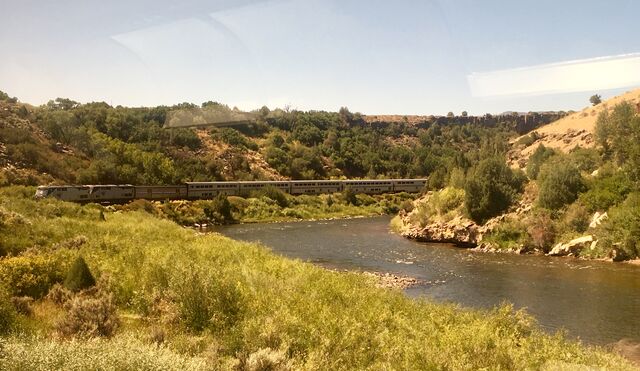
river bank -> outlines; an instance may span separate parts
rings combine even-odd
[[[390,226],[393,231],[406,238],[420,242],[433,243],[449,243],[457,247],[471,249],[476,252],[501,253],[520,255],[540,255],[558,257],[572,257],[582,259],[615,262],[626,262],[630,264],[640,264],[640,258],[628,254],[620,242],[612,241],[608,229],[608,213],[595,212],[592,216],[584,212],[564,211],[567,215],[550,217],[549,211],[535,206],[531,195],[526,195],[507,211],[480,224],[466,217],[463,204],[464,190],[447,188],[436,192],[430,192],[414,201],[411,210],[400,210],[399,214],[391,220]]]
[[[306,195],[292,196],[281,192],[267,195],[256,194],[246,198],[234,196],[211,200],[153,202],[142,200],[138,200],[122,205],[116,205],[109,207],[115,211],[130,211],[141,210],[163,218],[169,219],[181,225],[199,227],[225,224],[248,223],[270,223],[312,220],[325,220],[386,215],[395,215],[403,206],[411,203],[415,196],[407,193],[387,194],[370,196],[365,194],[353,195],[347,198],[343,194],[321,195]]]
[[[611,264],[595,260],[563,259],[547,256],[520,255],[496,253],[480,253],[446,244],[420,243],[388,232],[389,216],[346,220],[268,224],[249,224],[218,227],[214,231],[236,239],[264,244],[277,254],[311,263],[333,270],[383,272],[391,275],[415,279],[417,283],[404,290],[407,295],[442,302],[451,302],[476,309],[488,309],[498,306],[506,300],[514,304],[516,308],[525,308],[543,328],[552,333],[564,327],[570,336],[592,344],[606,345],[627,338],[636,338],[640,330],[640,326],[635,319],[640,300],[636,294],[640,287],[640,278],[637,267],[626,264]]]

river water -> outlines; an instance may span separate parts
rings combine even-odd
[[[475,308],[490,308],[505,301],[511,302],[518,308],[524,308],[537,319],[541,327],[551,332],[561,328],[566,329],[570,337],[577,337],[588,343],[605,344],[628,338],[640,340],[640,266],[563,258],[474,252],[444,244],[426,244],[408,240],[390,232],[388,217],[343,220],[261,224],[244,224],[220,227],[214,230],[235,239],[259,242],[271,248],[275,253],[332,268],[341,269],[387,272],[418,278],[422,283],[406,290],[409,296],[424,296],[439,301],[448,301]]]

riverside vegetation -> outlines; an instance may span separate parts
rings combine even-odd
[[[561,334],[549,335],[537,328],[532,318],[506,305],[491,311],[478,311],[406,297],[401,291],[376,288],[371,277],[353,273],[338,273],[274,255],[259,245],[234,241],[216,234],[199,234],[146,211],[112,211],[96,204],[78,205],[51,199],[33,201],[31,188],[13,186],[0,189],[0,244],[11,253],[0,259],[0,332],[0,368],[9,370],[28,369],[229,369],[252,370],[317,369],[552,369],[590,366],[611,369],[631,369],[626,361],[601,349],[566,340]]]
[[[640,116],[636,108],[628,103],[622,103],[601,112],[595,126],[595,148],[575,148],[566,153],[539,145],[528,161],[525,171],[515,170],[506,165],[503,155],[484,159],[468,169],[455,169],[451,171],[446,188],[432,192],[416,202],[411,212],[405,213],[393,221],[394,228],[406,234],[439,236],[448,232],[454,240],[495,250],[546,253],[554,255],[572,255],[584,258],[609,258],[617,261],[640,258],[640,137]],[[519,140],[536,140],[534,133]],[[468,230],[476,230],[477,234],[469,234]],[[515,142],[516,147],[523,143]]]

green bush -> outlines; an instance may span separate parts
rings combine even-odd
[[[220,272],[208,271],[194,267],[190,267],[185,269],[181,269],[178,274],[174,275],[170,285],[180,312],[180,319],[183,325],[192,331],[199,332],[207,328],[217,331],[227,330],[242,317],[243,300],[241,292]]]
[[[497,246],[498,248],[506,250],[513,249],[517,249],[527,244],[529,240],[528,232],[524,224],[520,221],[511,219],[507,219],[496,226],[488,235],[483,238],[483,241]]]
[[[631,193],[621,205],[611,208],[609,212],[609,217],[598,230],[602,240],[601,243],[605,246],[611,248],[617,246],[623,251],[627,258],[633,258],[640,257],[640,193]]]
[[[590,222],[591,215],[585,206],[579,201],[570,205],[564,215],[562,221],[564,229],[568,232],[572,232],[583,233],[588,229]]]
[[[540,169],[544,162],[556,154],[556,151],[551,148],[548,148],[541,144],[540,144],[533,153],[528,160],[526,168],[526,172],[530,179],[537,179]]]
[[[519,196],[523,189],[525,177],[521,172],[515,171],[508,167],[503,158],[497,157],[493,157],[481,161],[470,173],[465,188],[465,207],[470,218],[479,223],[483,223],[487,220],[504,212],[508,209]]]
[[[8,258],[0,259],[0,282],[5,284],[12,290],[12,296],[29,296],[36,299],[40,298],[45,295],[52,286],[56,283],[62,282],[64,275],[64,269],[59,262],[51,256],[27,254]]]
[[[564,160],[553,161],[544,165],[539,175],[539,187],[538,204],[543,207],[552,210],[557,210],[575,201],[578,197],[579,193],[584,191],[586,188],[585,182],[576,166],[571,162]]]
[[[289,205],[289,201],[286,194],[281,190],[273,186],[269,186],[262,188],[260,192],[261,196],[266,197],[270,199],[275,201],[280,207],[284,208]]]
[[[13,328],[15,324],[17,313],[15,308],[11,300],[11,296],[8,290],[0,285],[0,336],[5,335],[10,332]]]
[[[96,283],[95,279],[92,274],[88,266],[83,258],[79,255],[74,262],[68,272],[64,282],[64,286],[71,291],[76,292],[93,287]]]
[[[609,171],[603,171],[595,178],[587,182],[588,190],[579,196],[580,200],[590,212],[601,211],[606,211],[611,207],[622,202],[633,188],[633,185],[625,172],[614,170]]]

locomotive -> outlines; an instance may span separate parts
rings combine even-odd
[[[153,186],[148,185],[136,186],[127,184],[123,185],[75,185],[53,186],[39,186],[36,191],[36,198],[51,197],[66,201],[77,202],[124,202],[135,199],[158,200],[172,200],[183,199],[188,200],[213,198],[220,194],[231,195],[243,195],[248,194],[252,191],[258,191],[266,187],[273,187],[291,195],[312,194],[327,194],[345,191],[349,189],[357,193],[375,194],[401,192],[416,193],[422,191],[426,183],[426,179],[392,179],[388,180],[304,180],[282,181],[239,181],[189,182],[179,185]]]

